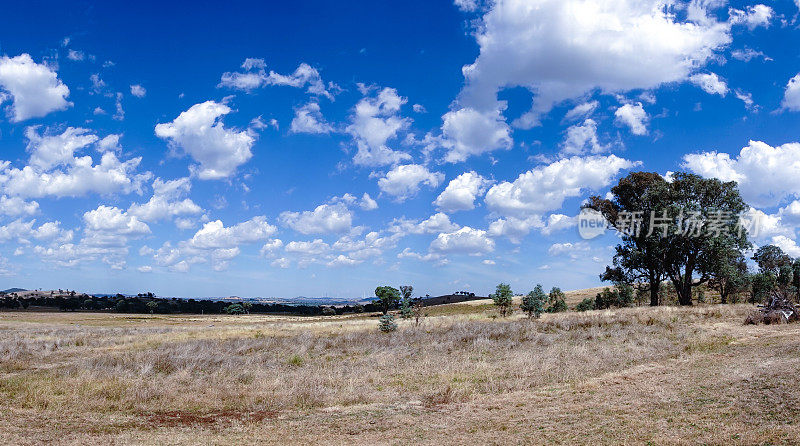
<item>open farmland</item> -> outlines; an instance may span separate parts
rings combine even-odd
[[[494,310],[426,317],[419,327],[403,320],[397,333],[378,333],[375,317],[306,318],[267,316],[152,316],[86,313],[0,313],[0,393],[2,442],[9,444],[32,444],[49,441],[59,444],[106,444],[391,443],[462,444],[469,441],[501,444],[531,442],[614,444],[623,441],[663,443],[790,443],[800,436],[800,397],[795,390],[800,382],[800,325],[743,326],[751,305],[662,307],[545,315],[531,322],[518,314],[507,319],[497,318]]]

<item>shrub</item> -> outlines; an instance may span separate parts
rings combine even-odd
[[[336,315],[336,312],[334,308],[332,307],[323,307],[322,310],[322,314],[326,316],[331,316]]]
[[[615,285],[617,293],[617,301],[614,305],[618,307],[628,307],[633,305],[634,301],[634,289],[632,285],[626,282],[616,282]]]
[[[225,307],[224,311],[226,314],[237,315],[245,314],[246,310],[245,309],[241,304],[237,303],[233,304],[231,304],[226,307]]]
[[[590,298],[585,298],[577,305],[575,309],[580,312],[592,310],[596,309],[595,308],[595,300]]]
[[[606,309],[616,304],[619,299],[618,291],[609,288],[605,288],[604,290],[596,295],[594,306],[595,309]]]
[[[548,306],[545,311],[549,313],[555,313],[564,312],[568,310],[565,300],[565,296],[563,292],[557,287],[553,287],[550,292],[548,296]]]
[[[387,313],[380,317],[379,322],[379,327],[380,331],[385,333],[397,331],[397,325],[394,319],[393,315]]]

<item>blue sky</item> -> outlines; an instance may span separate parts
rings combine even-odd
[[[295,2],[291,4],[236,3],[222,9],[209,2],[176,5],[161,3],[4,4],[0,22],[0,275],[9,287],[78,289],[90,292],[153,292],[168,296],[315,296],[360,297],[382,284],[413,284],[420,293],[440,294],[464,289],[486,294],[501,280],[520,293],[539,283],[570,289],[594,286],[612,254],[613,236],[582,241],[574,225],[581,202],[593,194],[604,195],[617,179],[636,169],[667,174],[678,169],[737,182],[763,224],[756,243],[773,243],[800,257],[795,235],[800,222],[800,76],[798,4],[790,0],[759,2],[622,0],[514,0],[490,2],[459,0],[451,2]]]

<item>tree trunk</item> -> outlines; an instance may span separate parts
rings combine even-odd
[[[650,306],[654,307],[659,305],[659,299],[660,281],[653,279],[651,279],[650,286]]]

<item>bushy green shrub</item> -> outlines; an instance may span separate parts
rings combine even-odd
[[[553,287],[550,292],[548,296],[548,306],[545,311],[549,313],[555,313],[564,312],[568,310],[566,302],[564,293],[557,287]]]
[[[393,315],[387,313],[380,317],[379,322],[379,327],[380,331],[386,333],[393,332],[397,330],[397,325],[394,319]]]
[[[587,311],[595,309],[595,300],[591,298],[585,298],[577,305],[575,309],[580,312]]]
[[[245,314],[246,310],[245,309],[242,305],[238,303],[234,303],[229,305],[224,309],[225,313],[235,315]]]
[[[615,286],[617,293],[617,301],[614,305],[618,307],[629,307],[633,305],[634,301],[634,289],[632,285],[626,282],[616,282]]]

